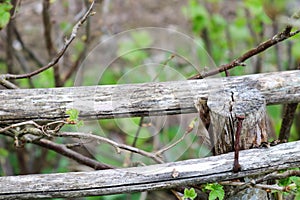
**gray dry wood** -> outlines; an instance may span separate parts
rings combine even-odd
[[[154,165],[142,167],[128,168],[87,172],[75,172],[54,174],[14,176],[0,177],[0,199],[16,199],[25,198],[29,199],[38,198],[69,197],[75,197],[133,192],[175,188],[180,186],[200,184],[203,183],[221,181],[256,175],[261,175],[273,171],[300,166],[300,141],[277,145],[267,149],[255,149],[245,150],[240,152],[240,163],[242,167],[242,171],[238,173],[232,173],[233,153],[229,153],[216,156],[199,159],[195,159],[170,163]]]
[[[15,123],[29,120],[40,121],[52,121],[68,117],[64,112],[68,109],[79,109],[81,119],[101,119],[105,118],[171,114],[194,113],[198,112],[193,103],[201,97],[206,97],[218,91],[212,88],[229,90],[238,86],[241,87],[256,88],[266,100],[266,104],[271,104],[300,102],[300,71],[287,71],[283,72],[278,72],[235,77],[182,81],[152,83],[97,86],[60,88],[34,89],[0,90],[0,124]]]
[[[208,99],[207,104],[210,111],[210,122],[213,126],[209,129],[211,145],[212,143],[214,146],[214,156],[232,151],[235,149],[248,149],[252,147],[258,147],[263,143],[268,142],[267,133],[267,122],[266,105],[265,100],[257,89],[244,87],[240,88],[237,88],[227,91],[216,93],[213,97]],[[239,147],[234,147],[234,142],[236,139],[236,134],[238,127],[239,118],[243,118],[240,135],[238,137],[239,143]]]

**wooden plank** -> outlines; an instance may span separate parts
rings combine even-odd
[[[274,171],[300,166],[300,141],[277,145],[267,149],[266,148],[245,150],[240,152],[240,163],[243,171],[236,173],[232,173],[233,157],[233,153],[229,153],[217,156],[210,157],[149,166],[108,170],[85,172],[77,172],[50,174],[29,175],[17,176],[0,177],[0,199],[22,199],[65,197],[76,197],[122,193],[129,193],[133,192],[175,188],[179,186],[185,186],[191,184],[197,184],[221,181],[256,175],[260,175]]]
[[[0,90],[0,124],[15,123],[29,120],[40,121],[51,121],[66,118],[65,110],[74,108],[79,110],[81,119],[99,119],[119,117],[125,117],[155,115],[163,115],[189,113],[193,113],[197,112],[194,102],[201,97],[206,97],[220,90],[229,90],[238,86],[258,89],[266,100],[267,104],[271,104],[300,102],[300,71],[287,71],[283,72],[278,72],[235,77],[182,81],[152,83],[96,86],[60,88],[34,89]]]

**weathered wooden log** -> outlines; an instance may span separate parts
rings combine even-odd
[[[179,186],[191,185],[235,179],[243,177],[250,177],[254,175],[260,175],[274,171],[300,166],[300,141],[277,145],[270,148],[253,149],[241,151],[241,157],[240,162],[243,169],[238,173],[232,173],[233,153],[229,153],[205,158],[182,161],[177,162],[140,167],[98,171],[88,172],[76,172],[51,174],[14,176],[0,177],[0,199],[24,199],[64,197],[80,197],[85,196],[135,192],[175,188]]]
[[[207,113],[209,111],[210,127],[208,127],[211,144],[214,155],[218,155],[233,151],[235,151],[233,167],[233,171],[237,173],[240,169],[239,158],[239,149],[247,149],[260,146],[263,142],[267,142],[267,123],[266,104],[265,100],[257,89],[237,86],[228,90],[216,89],[213,93],[209,95],[207,104],[202,107],[208,106]],[[247,193],[241,193],[239,199],[247,199],[252,198],[264,200],[268,199],[265,191],[263,190],[252,188],[248,188]],[[201,104],[206,103],[201,100]],[[197,108],[201,112],[201,107]],[[195,105],[199,105],[199,103]]]
[[[245,87],[241,88],[239,86],[226,90],[218,90],[209,96],[207,104],[209,108],[210,115],[211,131],[210,137],[212,137],[212,146],[214,146],[215,155],[229,152],[234,150],[235,132],[236,134],[239,118],[243,118],[239,142],[240,149],[247,149],[260,146],[263,142],[267,142],[266,105],[265,100],[258,90],[254,88],[249,88]]]
[[[16,123],[28,120],[41,121],[52,121],[65,118],[67,117],[65,111],[72,108],[79,110],[81,119],[98,119],[120,117],[158,115],[193,113],[197,112],[193,102],[201,97],[208,97],[211,92],[210,87],[206,79],[202,80],[196,80],[156,83],[134,84],[99,86],[60,88],[5,90],[0,90],[0,124]],[[300,102],[300,71],[286,71],[271,73],[250,75],[246,76],[211,79],[209,81],[220,83],[219,86],[225,90],[236,87],[238,85],[241,87],[256,88],[266,100],[267,104],[289,103]]]

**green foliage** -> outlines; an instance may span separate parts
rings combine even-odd
[[[291,179],[291,181],[296,184],[296,187],[294,188],[295,194],[295,200],[300,200],[300,177],[298,176],[293,176],[289,178]]]
[[[190,188],[190,189],[185,188],[184,191],[184,193],[183,200],[190,199],[188,200],[193,200],[197,197],[197,193],[196,193],[194,188]]]
[[[66,111],[66,115],[67,113],[69,115],[69,119],[72,121],[74,121],[78,120],[79,112],[77,109],[70,109]]]
[[[267,107],[267,111],[272,118],[271,120],[274,121],[273,125],[274,123],[275,132],[278,133],[279,133],[280,128],[281,124],[279,123],[275,123],[276,121],[280,121],[281,117],[281,112],[282,106],[280,105],[272,105]]]
[[[192,27],[193,32],[197,32],[195,33],[202,31],[205,27],[209,25],[209,19],[208,21],[209,15],[209,14],[204,6],[205,5],[199,4],[197,0],[190,0],[187,6],[188,7],[183,7],[183,13],[191,20],[193,28]]]
[[[10,11],[13,7],[10,1],[11,0],[4,0],[6,1],[1,1],[0,6],[0,30],[4,28],[8,23],[10,19],[11,15],[10,17]]]
[[[222,59],[224,59],[224,52],[228,45],[224,39],[220,40],[220,38],[225,38],[225,30],[227,23],[221,15],[217,12],[210,13],[206,8],[205,4],[201,4],[194,0],[190,0],[187,6],[183,8],[183,12],[191,22],[192,25],[192,29],[196,36],[200,35],[204,40],[204,45],[208,45],[209,41],[219,41],[211,46],[206,46],[207,50],[210,50],[207,48],[211,48],[211,52],[209,52],[213,58],[217,62]]]
[[[258,0],[245,0],[244,2],[246,7],[250,12],[250,14],[257,20],[252,20],[254,24],[255,25],[253,27],[255,28],[257,32],[261,31],[261,25],[259,25],[259,23],[264,22],[264,23],[269,24],[271,23],[271,21],[266,14],[264,8],[264,1]],[[258,24],[256,24],[254,23],[258,23]]]
[[[223,200],[224,198],[225,193],[222,185],[221,185],[217,183],[209,183],[211,184],[207,184],[204,189],[210,191],[209,196],[209,200],[217,200],[215,199]]]
[[[249,44],[256,45],[254,38],[255,39],[265,27],[261,24],[271,24],[271,20],[266,14],[263,5],[264,1],[256,0],[244,0],[243,9],[236,8],[235,17],[231,17],[227,18],[221,11],[223,4],[222,2],[213,0],[205,0],[205,3],[200,3],[196,0],[189,0],[187,6],[183,7],[183,12],[190,21],[192,25],[192,29],[196,38],[200,36],[203,39],[206,49],[217,65],[226,63],[241,55],[241,49],[249,49]],[[249,27],[254,30],[254,36]],[[236,49],[240,49],[237,52]],[[229,53],[228,51],[233,51]]]
[[[79,111],[76,109],[70,109],[66,111],[66,114],[70,116],[69,117],[67,120],[70,124],[76,124],[76,125],[78,128],[84,125],[83,121],[82,120],[78,120],[79,115]]]
[[[127,40],[123,41],[119,43],[119,47],[117,53],[118,56],[127,61],[133,63],[140,63],[144,60],[149,57],[148,53],[143,50],[143,48],[146,48],[153,43],[153,41],[151,37],[147,32],[143,31],[140,31],[136,32],[132,32],[131,34],[131,38]]]
[[[36,88],[49,88],[54,87],[55,83],[54,85],[54,75],[53,68],[51,68],[41,73],[36,76],[35,75],[32,79],[33,83]]]
[[[287,195],[291,193],[295,195],[295,199],[297,200],[300,199],[300,177],[298,176],[293,176],[289,177],[279,180],[279,184],[278,185],[282,186],[287,187],[289,191],[287,192],[285,192],[283,193]],[[298,169],[299,171],[299,168]]]

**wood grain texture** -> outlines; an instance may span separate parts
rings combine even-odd
[[[153,190],[174,188],[191,184],[197,184],[220,181],[255,175],[260,175],[274,171],[284,169],[300,166],[300,141],[277,145],[267,149],[253,149],[241,151],[240,163],[242,167],[242,171],[238,173],[232,173],[233,153],[231,153],[199,159],[195,159],[164,164],[153,165],[149,166],[88,172],[73,172],[67,173],[14,176],[0,177],[0,199],[25,199],[42,198],[65,197],[80,197],[85,196],[136,192]]]
[[[220,91],[237,87],[243,87],[256,88],[266,100],[267,104],[289,103],[300,102],[300,71],[286,71],[235,77],[229,77],[225,78],[182,81],[153,83],[114,85],[60,88],[34,89],[0,90],[0,124],[16,123],[29,120],[40,121],[51,121],[66,118],[65,110],[74,108],[79,110],[81,119],[99,119],[119,117],[125,117],[155,115],[163,115],[189,113],[197,113],[194,102],[201,97],[209,98],[210,94]]]
[[[247,149],[260,146],[262,142],[267,142],[267,124],[266,105],[265,100],[258,90],[254,88],[241,87],[243,88],[236,87],[236,88],[216,93],[210,98],[208,98],[207,104],[209,108],[211,127],[209,130],[212,143],[214,147],[214,155],[217,155],[229,152],[234,150],[234,141],[236,140],[235,136],[237,129],[239,118],[243,117],[239,143],[239,149]]]

